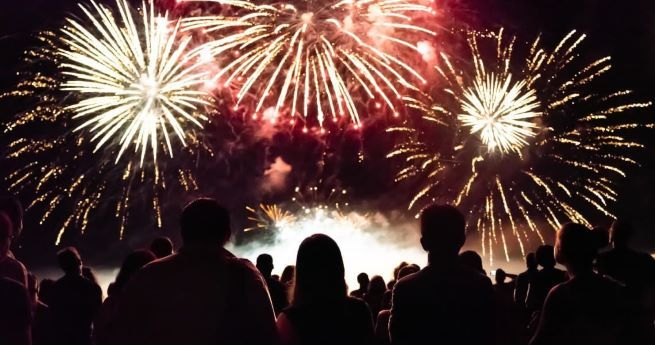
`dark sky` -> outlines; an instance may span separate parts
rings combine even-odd
[[[572,29],[577,29],[590,35],[584,51],[592,56],[612,55],[615,68],[606,82],[615,89],[624,88],[634,89],[642,99],[654,99],[655,93],[655,1],[635,0],[618,1],[614,0],[435,0],[454,9],[455,15],[479,28],[496,28],[503,26],[527,39],[542,31],[546,40],[554,41]],[[76,0],[21,0],[3,2],[0,13],[0,88],[5,89],[10,86],[22,52],[34,42],[29,38],[40,29],[57,27],[64,15],[75,9]],[[648,149],[644,154],[642,167],[633,170],[621,186],[621,196],[615,209],[617,214],[633,219],[639,230],[636,244],[645,249],[655,249],[655,231],[653,227],[655,207],[655,141],[652,134],[646,133],[640,139],[648,144]],[[655,119],[655,114],[644,114]]]

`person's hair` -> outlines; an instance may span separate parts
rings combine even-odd
[[[19,200],[15,197],[11,195],[4,195],[0,197],[0,212],[6,213],[14,228],[14,231],[18,231],[23,218],[23,209],[21,204]],[[20,235],[18,234],[14,234],[14,237]]]
[[[361,286],[365,286],[363,287],[367,288],[370,282],[369,277],[367,273],[362,272],[357,275],[357,281],[360,285]]]
[[[270,275],[273,269],[273,259],[271,255],[267,254],[261,254],[257,257],[256,262],[256,266],[261,273],[265,275]]]
[[[435,205],[427,206],[420,214],[421,239],[421,243],[426,251],[431,252],[445,252],[456,255],[464,244],[465,240],[465,231],[466,223],[464,215],[455,207],[448,205]]]
[[[408,265],[408,263],[404,261],[399,264],[399,265],[394,268],[394,270],[393,274],[394,280],[398,280],[398,276],[401,269]]]
[[[383,294],[386,290],[386,284],[384,280],[381,276],[377,275],[376,275],[371,278],[371,279],[369,283],[367,291],[367,295],[372,296],[378,296]]]
[[[72,247],[67,247],[57,252],[57,260],[60,268],[66,273],[74,273],[81,272],[81,267],[82,263],[81,258],[76,248]]]
[[[551,268],[555,266],[556,262],[554,256],[554,249],[552,245],[542,245],[537,248],[536,255],[536,259],[538,264],[545,268]]]
[[[341,301],[347,297],[347,288],[344,277],[344,266],[341,252],[336,242],[328,236],[323,234],[315,234],[306,238],[300,245],[297,253],[295,283],[293,295],[293,306],[300,306],[318,304],[327,305]]]
[[[482,274],[486,274],[485,273],[481,256],[475,251],[469,250],[470,251],[465,251],[459,254],[459,263],[464,266],[474,270]]]
[[[538,264],[536,254],[532,252],[531,252],[526,255],[525,260],[527,268],[532,269],[536,269],[538,268]]]
[[[113,293],[120,293],[133,275],[141,268],[150,262],[154,261],[156,258],[154,254],[148,250],[143,249],[134,251],[128,255],[124,260],[114,282],[112,290]]]
[[[583,225],[575,223],[568,223],[563,225],[557,233],[556,246],[556,258],[558,262],[572,269],[591,269],[595,257],[597,253],[596,247],[592,233]]]
[[[295,266],[291,265],[287,265],[282,272],[280,279],[280,281],[284,284],[292,284],[294,279],[295,273]]]
[[[149,248],[151,253],[157,258],[162,258],[172,254],[173,252],[173,244],[171,240],[167,237],[158,237],[151,241]]]
[[[593,235],[595,245],[597,250],[601,250],[609,245],[610,241],[609,229],[603,226],[596,226],[592,228],[592,237]]]
[[[214,199],[205,198],[201,198],[193,201],[186,206],[183,211],[180,220],[182,241],[186,244],[193,243],[215,243],[222,246],[228,241],[231,234],[230,219],[229,211],[225,208],[219,205]]]
[[[411,264],[406,266],[401,269],[398,275],[398,279],[401,279],[406,276],[416,273],[420,271],[420,267],[418,265],[414,264]]]
[[[610,235],[612,243],[616,246],[627,246],[628,242],[632,236],[634,231],[632,225],[627,221],[622,219],[618,219],[613,222],[610,231]]]

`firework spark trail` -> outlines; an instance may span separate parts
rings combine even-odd
[[[27,108],[18,112],[3,128],[2,139],[5,144],[6,179],[11,191],[27,199],[27,212],[41,213],[39,224],[56,224],[55,244],[60,244],[67,230],[76,229],[83,235],[88,228],[99,224],[103,227],[110,227],[110,216],[114,215],[121,239],[129,223],[130,215],[142,209],[151,210],[155,227],[161,227],[166,194],[199,189],[192,172],[198,158],[213,152],[197,134],[204,116],[197,113],[208,102],[197,88],[205,80],[201,73],[195,73],[196,61],[186,47],[186,39],[178,39],[178,25],[171,25],[166,16],[156,15],[151,4],[144,3],[140,16],[122,0],[118,0],[115,11],[93,2],[88,6],[80,6],[84,15],[67,21],[67,25],[58,32],[45,32],[38,36],[42,44],[25,53],[25,69],[18,74],[21,78],[13,90],[0,95],[0,100],[17,104],[28,104]],[[172,156],[174,150],[178,159],[155,160],[158,146],[163,145],[163,151]],[[125,164],[116,164],[118,159],[132,144],[137,155],[123,155]],[[183,145],[177,147],[168,131],[171,127]],[[153,81],[152,88],[146,91],[143,80]],[[153,160],[144,159],[148,149],[152,150]]]
[[[73,119],[81,122],[74,131],[87,130],[98,151],[106,145],[116,145],[120,147],[116,156],[116,163],[131,144],[140,153],[142,166],[149,146],[153,160],[157,159],[158,147],[162,139],[165,143],[168,153],[173,158],[170,129],[174,132],[181,144],[186,146],[186,125],[194,125],[200,128],[205,117],[197,115],[198,106],[210,104],[205,100],[205,93],[196,88],[205,81],[205,74],[198,71],[198,62],[193,62],[195,55],[190,53],[188,47],[191,37],[182,38],[178,35],[179,23],[171,23],[166,15],[157,15],[152,2],[142,4],[141,27],[125,0],[117,0],[119,19],[115,18],[114,11],[92,1],[90,7],[79,5],[86,17],[83,21],[70,18],[66,19],[67,25],[61,30],[63,47],[57,52],[61,61],[60,66],[66,79],[61,90],[71,92],[79,98],[78,102],[66,108],[76,113]]]
[[[613,217],[609,204],[616,199],[615,180],[624,177],[627,168],[638,165],[635,155],[643,145],[630,138],[633,129],[654,127],[646,121],[636,123],[628,114],[650,107],[650,103],[633,102],[630,90],[605,94],[589,93],[589,85],[611,69],[610,58],[602,58],[589,63],[581,62],[577,51],[586,36],[571,32],[552,50],[542,48],[539,38],[531,45],[517,45],[514,39],[504,40],[502,30],[497,33],[467,33],[472,65],[452,60],[442,53],[436,69],[443,86],[434,95],[421,98],[406,98],[407,106],[421,113],[420,119],[408,122],[407,126],[388,129],[400,137],[400,141],[388,156],[402,162],[397,175],[396,181],[419,179],[423,180],[410,204],[410,209],[419,209],[432,200],[451,203],[466,209],[471,217],[469,225],[481,234],[483,250],[492,261],[495,246],[501,246],[507,259],[511,253],[510,240],[515,241],[521,254],[525,254],[533,233],[542,244],[545,238],[539,226],[545,223],[555,230],[565,221],[575,221],[590,226],[589,214]],[[523,63],[512,57],[516,45],[519,49],[528,49],[528,56]],[[449,144],[439,143],[445,137]]]
[[[182,0],[215,2],[228,6],[227,15],[204,16],[185,19],[184,30],[202,29],[212,39],[198,49],[216,56],[221,68],[211,82],[227,86],[234,86],[237,90],[236,106],[251,101],[255,119],[263,111],[270,109],[269,121],[276,121],[283,113],[291,115],[293,124],[298,112],[306,122],[311,117],[322,126],[327,119],[337,122],[347,116],[358,127],[361,123],[360,112],[361,104],[366,98],[374,100],[379,106],[383,101],[396,116],[402,90],[413,90],[427,81],[412,64],[420,58],[419,42],[429,41],[436,33],[420,25],[420,18],[433,17],[434,11],[430,6],[409,0],[350,0],[278,2],[274,1],[252,2],[224,0]]]

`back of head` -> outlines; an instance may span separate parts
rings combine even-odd
[[[372,277],[369,283],[367,294],[371,296],[378,296],[383,294],[386,290],[386,285],[384,280],[381,276],[377,275]]]
[[[631,238],[633,234],[633,229],[632,225],[628,222],[622,219],[618,219],[614,221],[610,229],[610,240],[614,246],[614,247],[623,248],[628,246],[628,243]]]
[[[171,255],[173,252],[173,244],[171,240],[167,237],[158,237],[153,240],[149,246],[150,252],[155,255],[156,258],[162,258]]]
[[[398,276],[401,269],[408,265],[408,263],[404,261],[399,264],[399,265],[394,268],[394,274],[393,276],[395,280],[398,280]]]
[[[421,243],[424,249],[429,252],[437,252],[450,255],[457,255],[465,241],[465,230],[466,224],[464,215],[454,207],[449,205],[431,205],[423,210],[420,217],[421,235]]]
[[[266,276],[270,276],[272,271],[274,267],[273,263],[273,259],[271,255],[267,254],[261,254],[257,257],[256,262],[256,266],[261,273]]]
[[[331,238],[323,234],[315,234],[303,240],[298,250],[296,265],[296,271],[293,304],[297,306],[316,304],[328,304],[339,301],[346,298],[346,285],[344,277],[344,266],[342,256],[339,248],[336,242]]]
[[[22,228],[23,218],[23,209],[21,204],[19,200],[13,196],[9,195],[0,196],[0,212],[5,213],[9,218],[12,224],[13,229],[16,233],[11,235],[14,237],[18,237]]]
[[[411,264],[406,266],[401,269],[398,275],[398,279],[401,279],[409,275],[416,273],[420,271],[420,267],[415,264]]]
[[[472,269],[483,274],[485,274],[484,270],[481,256],[477,252],[473,251],[465,251],[459,254],[459,263],[464,266]]]
[[[583,225],[575,223],[567,223],[561,227],[557,234],[556,245],[555,250],[557,262],[561,263],[570,269],[591,269],[595,257],[597,252],[592,233]]]
[[[147,250],[136,250],[129,254],[125,259],[122,264],[119,272],[117,275],[113,288],[114,292],[120,292],[125,286],[130,279],[137,271],[148,263],[156,259],[155,255],[151,252]]]
[[[0,211],[0,258],[3,258],[7,256],[10,248],[13,231],[12,223],[6,213]]]
[[[280,278],[280,281],[285,284],[290,284],[293,282],[295,275],[295,266],[291,265],[287,265],[284,269]]]
[[[538,264],[536,256],[536,254],[531,252],[532,253],[528,253],[525,258],[526,267],[531,270],[537,269],[538,268]]]
[[[537,248],[536,254],[536,260],[538,264],[544,268],[553,268],[556,264],[554,256],[554,250],[553,246],[549,245],[542,245]]]
[[[57,260],[60,268],[67,274],[81,274],[82,261],[80,256],[76,248],[72,247],[68,247],[61,250],[57,253]]]
[[[357,282],[359,283],[360,287],[367,288],[370,282],[369,277],[367,273],[361,272],[363,273],[359,273],[357,277]]]
[[[230,217],[228,210],[217,203],[214,199],[205,198],[201,198],[193,201],[186,206],[182,213],[180,221],[182,239],[185,245],[194,244],[216,244],[222,246],[228,241],[231,234]]]

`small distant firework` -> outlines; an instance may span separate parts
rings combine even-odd
[[[516,241],[523,255],[525,251],[524,243],[533,239],[532,233],[544,242],[540,226],[544,223],[556,230],[563,222],[574,221],[590,226],[591,222],[587,215],[593,212],[614,218],[609,206],[617,197],[615,180],[625,176],[625,168],[639,164],[633,158],[642,145],[629,137],[634,129],[653,126],[634,122],[629,113],[650,106],[650,103],[635,103],[630,100],[631,91],[620,91],[597,95],[590,86],[611,68],[609,56],[586,64],[580,63],[578,48],[586,36],[571,32],[552,50],[542,49],[539,38],[530,46],[517,45],[518,49],[527,49],[528,56],[523,62],[513,58],[515,38],[507,39],[501,31],[497,33],[467,33],[472,65],[463,60],[453,61],[443,53],[437,68],[441,86],[432,97],[426,95],[421,99],[407,99],[408,105],[422,113],[421,118],[405,127],[389,129],[403,139],[387,157],[398,158],[403,164],[396,177],[397,182],[417,178],[418,190],[408,207],[416,210],[433,201],[452,203],[469,212],[469,226],[480,232],[483,253],[493,260],[495,245],[501,244],[506,259],[509,260],[510,240]]]
[[[335,122],[347,117],[358,127],[361,123],[360,114],[363,103],[372,100],[377,107],[387,106],[392,113],[396,114],[404,90],[414,90],[426,81],[414,64],[421,59],[421,54],[436,33],[421,25],[426,17],[433,17],[434,11],[430,4],[423,4],[418,0],[330,0],[326,2],[313,0],[284,1],[194,0],[182,0],[214,2],[226,5],[225,14],[189,18],[185,20],[185,30],[202,29],[211,39],[198,50],[203,53],[216,58],[221,68],[211,81],[218,84],[233,87],[237,90],[236,105],[250,103],[255,118],[260,116],[274,122],[284,113],[295,122],[295,116],[299,114],[305,122],[310,119],[322,126],[328,118]]]
[[[250,213],[249,220],[254,222],[255,226],[243,230],[247,232],[254,230],[267,230],[279,227],[284,226],[295,221],[297,218],[288,211],[283,209],[277,205],[260,204],[257,210],[248,206],[246,208]]]
[[[25,68],[20,74],[20,80],[14,89],[0,96],[0,100],[16,114],[11,121],[4,123],[1,138],[5,148],[2,171],[11,190],[28,200],[27,211],[41,213],[40,224],[59,224],[55,241],[59,245],[65,231],[72,228],[84,233],[93,224],[104,227],[112,226],[108,216],[114,215],[122,238],[131,214],[140,213],[144,209],[151,210],[156,227],[161,229],[167,194],[199,189],[194,173],[198,160],[213,153],[198,132],[204,116],[199,114],[199,107],[208,103],[197,87],[201,79],[186,48],[188,40],[177,37],[177,25],[171,24],[165,16],[156,15],[152,6],[144,3],[141,17],[122,0],[117,0],[117,12],[93,2],[88,6],[80,5],[85,19],[68,19],[65,27],[56,32],[45,32],[38,36],[41,45],[25,53]],[[177,159],[156,160],[157,147],[164,142],[163,150],[171,157],[175,151]],[[168,131],[171,127],[182,145],[175,149]],[[116,162],[132,144],[135,155],[126,155],[122,164]],[[152,152],[152,160],[144,160],[148,146]]]
[[[116,145],[120,147],[116,155],[117,162],[128,147],[134,145],[135,152],[140,150],[142,165],[149,146],[155,165],[160,141],[165,142],[168,153],[172,158],[174,151],[169,130],[173,131],[182,145],[186,145],[186,125],[202,127],[201,122],[207,119],[196,112],[199,106],[208,105],[205,93],[196,88],[206,80],[204,73],[198,71],[198,64],[187,47],[192,37],[181,38],[178,34],[179,23],[171,23],[166,15],[157,15],[151,0],[148,6],[143,1],[141,18],[136,18],[125,0],[117,0],[120,21],[115,18],[113,11],[91,0],[91,8],[80,6],[86,16],[84,20],[68,18],[61,37],[63,47],[56,51],[65,80],[61,86],[62,90],[70,92],[80,101],[66,108],[76,113],[72,120],[81,121],[74,131],[87,130],[98,151],[105,145]]]

